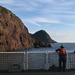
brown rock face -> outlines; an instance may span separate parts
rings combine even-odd
[[[11,51],[14,50],[25,49],[29,48],[33,46],[33,40],[30,36],[28,30],[24,25],[20,19],[10,11],[5,8],[1,6],[0,7],[0,51],[9,51],[7,50]]]

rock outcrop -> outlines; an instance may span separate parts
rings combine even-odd
[[[0,51],[7,51],[18,50],[30,48],[34,45],[33,44],[34,40],[31,38],[27,28],[26,27],[22,22],[20,19],[21,18],[19,18],[9,10],[1,6],[0,7]]]
[[[51,47],[50,43],[52,43],[57,42],[51,39],[51,38],[46,31],[42,30],[35,32],[37,33],[31,34],[29,33],[27,27],[22,23],[21,19],[14,14],[9,10],[1,6],[0,7],[0,51],[12,51],[17,50],[26,49],[34,47]]]
[[[50,43],[54,43],[57,42],[51,39],[51,38],[46,31],[42,30],[38,31],[36,33],[32,34],[32,36],[35,40],[34,47],[51,47]]]

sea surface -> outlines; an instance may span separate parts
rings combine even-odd
[[[62,44],[65,48],[67,52],[74,52],[75,50],[75,43],[51,43],[52,48],[48,47],[40,48],[33,48],[25,50],[21,50],[21,51],[34,52],[55,52],[56,49],[60,48],[60,47]]]

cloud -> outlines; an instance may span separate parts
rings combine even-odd
[[[42,10],[38,9],[39,10],[40,10],[42,14],[57,14],[55,15],[62,14],[60,15],[66,14],[71,15],[69,14],[74,14],[75,16],[74,4],[75,6],[75,1],[73,0],[69,1],[71,0],[67,1],[69,0],[55,0],[50,4],[44,5],[46,6],[41,9]],[[71,4],[70,5],[70,3],[71,3]]]
[[[70,1],[66,0],[63,0],[63,2],[60,2],[62,3],[58,5],[64,6],[68,6],[75,5],[75,1],[73,0],[68,0]]]
[[[13,2],[13,0],[0,0],[0,3],[7,4],[12,4]]]
[[[51,3],[55,1],[53,0],[37,0],[37,2],[43,3],[47,4],[45,3]]]
[[[48,23],[59,23],[59,21],[58,20],[54,20],[44,17],[35,17],[37,18],[33,18],[30,20],[37,22]]]
[[[40,27],[43,26],[39,23],[47,24],[46,25],[50,23],[61,23],[59,21],[54,19],[54,20],[48,18],[42,17],[34,17],[36,18],[32,18],[26,19],[28,18],[22,18],[22,19],[24,23],[28,22],[29,23]]]
[[[12,7],[10,7],[10,6],[14,6],[15,7],[14,10],[16,7],[16,12],[18,10],[27,11],[31,11],[35,10],[39,8],[45,4],[48,4],[53,2],[55,0],[30,0],[32,1],[26,0],[22,0],[24,1],[18,0],[0,0],[0,2],[2,5],[3,3],[5,7],[6,4],[10,5],[9,7],[12,9]]]
[[[75,27],[75,23],[62,23],[61,21],[61,24],[66,25],[71,27]]]
[[[40,27],[41,25],[34,21],[30,20],[29,19],[30,24],[31,22],[32,24]]]
[[[23,18],[22,21],[25,23],[33,25],[40,27],[41,25],[34,21],[30,19]]]
[[[27,11],[30,11],[35,7],[38,5],[31,2],[32,1],[23,0],[25,1],[17,0],[18,1],[14,0],[0,0],[1,5],[8,6],[8,8],[12,9],[10,10],[14,9],[15,11],[20,10],[18,11],[22,10],[25,11],[23,10]]]
[[[33,1],[23,0],[24,1],[19,0],[15,1],[17,0],[0,0],[0,3],[4,4],[5,6],[6,4],[11,5],[15,7],[13,8],[9,6],[9,8],[13,9],[15,11],[35,11],[35,10],[40,12],[37,13],[42,13],[46,14],[53,13],[51,14],[60,13],[66,13],[71,14],[69,13],[73,14],[74,13],[75,15],[75,12],[71,11],[66,11],[66,7],[68,10],[69,8],[64,6],[67,4],[73,3],[73,1],[69,2],[68,0],[67,2],[64,0],[63,2],[60,0],[61,1],[57,0],[31,0]],[[59,2],[60,2],[60,3],[59,4]]]
[[[58,42],[75,42],[75,34],[73,34],[61,33],[53,34],[55,33],[51,34],[50,34],[52,39]]]

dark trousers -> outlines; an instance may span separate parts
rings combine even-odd
[[[62,70],[63,68],[63,72],[66,68],[66,56],[62,55],[60,56],[59,57],[59,70]]]

